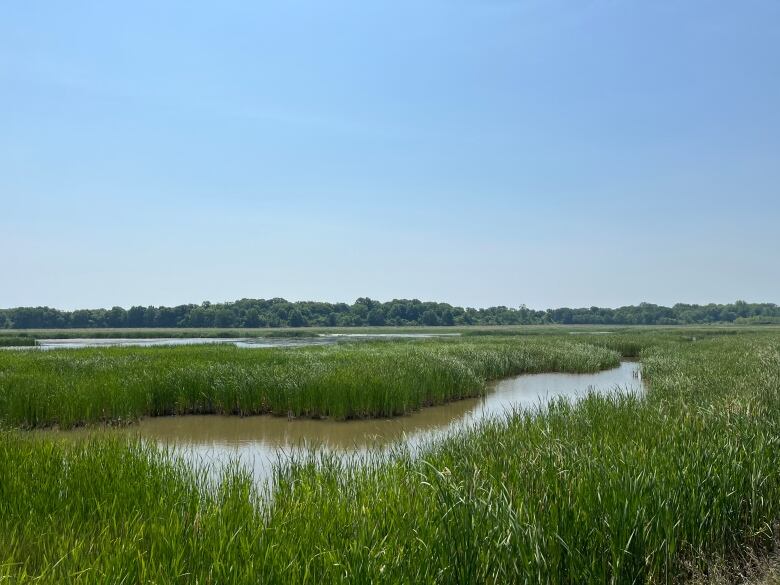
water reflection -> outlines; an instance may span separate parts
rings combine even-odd
[[[564,397],[575,400],[591,390],[605,392],[616,390],[638,393],[643,390],[639,363],[624,362],[617,368],[593,374],[544,374],[524,375],[500,381],[492,385],[486,396],[423,409],[410,415],[389,419],[378,419],[340,422],[328,420],[288,419],[269,416],[256,416],[243,418],[222,416],[193,416],[150,418],[125,431],[159,443],[172,446],[187,459],[197,464],[217,464],[216,468],[229,461],[239,461],[251,468],[258,481],[267,478],[273,462],[284,459],[309,447],[319,447],[352,456],[375,452],[377,447],[400,441],[412,446],[489,417],[497,416],[516,407],[531,407],[553,398]]]
[[[268,337],[246,338],[205,338],[201,337],[183,338],[79,338],[57,339],[39,339],[37,348],[46,350],[68,348],[73,349],[91,347],[124,347],[135,346],[139,347],[172,346],[203,344],[231,344],[238,347],[249,348],[296,347],[316,345],[325,345],[348,341],[376,340],[387,339],[418,339],[440,337],[458,337],[460,333],[362,333],[358,334],[344,333],[334,333],[332,334],[313,334],[308,337]],[[30,347],[20,347],[17,349],[34,349]]]

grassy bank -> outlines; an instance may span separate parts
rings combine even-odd
[[[35,338],[24,335],[14,336],[16,335],[4,335],[0,334],[0,347],[28,347],[35,346],[37,343]]]
[[[210,486],[200,474],[151,448],[98,437],[79,444],[56,442],[15,431],[0,436],[0,574],[20,583],[40,577],[41,582],[325,583],[338,582],[433,583],[660,583],[684,581],[691,568],[707,572],[702,558],[726,558],[747,545],[754,551],[775,541],[780,511],[780,337],[744,335],[683,342],[660,336],[643,340],[642,368],[652,387],[646,397],[592,395],[575,405],[559,402],[535,413],[518,412],[428,445],[419,458],[399,450],[389,461],[360,464],[315,456],[277,470],[272,494],[259,491],[239,469],[228,471],[219,487]],[[537,347],[565,355],[582,350],[558,340],[546,340]]]
[[[288,349],[247,350],[230,346],[201,346],[140,348],[136,347],[0,353],[0,418],[8,426],[29,428],[56,425],[66,428],[87,423],[131,422],[142,416],[213,413],[243,415],[269,413],[282,416],[331,417],[340,419],[396,416],[430,405],[482,394],[487,380],[523,373],[547,371],[591,372],[618,365],[618,355],[613,351],[586,344],[539,339],[530,341],[509,340],[382,342]]]

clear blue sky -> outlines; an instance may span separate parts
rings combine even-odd
[[[172,304],[254,297],[348,301],[360,296],[438,300],[469,306],[615,306],[640,302],[780,301],[780,1],[760,1],[372,1],[347,2],[8,2],[0,10],[0,307],[46,304],[60,308]]]

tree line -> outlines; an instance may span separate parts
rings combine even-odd
[[[481,309],[457,307],[449,304],[405,299],[382,302],[363,297],[350,304],[303,301],[291,302],[281,298],[267,299],[243,299],[236,302],[191,304],[172,307],[158,306],[64,311],[47,307],[20,307],[0,310],[0,329],[63,328],[243,328],[288,327],[439,326],[491,325],[587,324],[622,325],[672,325],[718,323],[780,323],[780,307],[773,303],[747,303],[741,300],[731,304],[678,304],[668,307],[647,303],[617,308],[565,308],[534,310],[524,306],[514,307],[499,306]]]

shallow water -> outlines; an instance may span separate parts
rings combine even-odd
[[[246,338],[204,338],[200,337],[186,338],[81,338],[59,339],[39,339],[37,348],[48,350],[64,348],[107,347],[114,346],[124,347],[129,346],[147,347],[158,346],[172,346],[202,344],[230,344],[245,348],[297,347],[313,345],[321,345],[337,343],[347,340],[414,339],[460,336],[460,333],[392,333],[386,334],[364,333],[335,333],[333,334],[314,334],[310,337],[268,337]],[[17,349],[34,349],[31,347],[21,347]]]
[[[523,375],[493,383],[484,397],[459,401],[440,406],[425,408],[409,415],[390,419],[345,421],[298,419],[294,420],[264,415],[241,418],[215,415],[149,418],[122,431],[161,444],[171,446],[186,459],[198,465],[210,465],[217,470],[227,462],[238,461],[250,468],[258,482],[269,478],[272,464],[278,460],[282,461],[308,448],[319,447],[351,457],[379,454],[383,446],[401,441],[412,447],[460,428],[520,407],[533,407],[550,399],[562,397],[575,400],[590,391],[606,392],[618,390],[635,393],[643,392],[639,363],[626,361],[616,368],[592,374],[564,374],[558,373]]]

